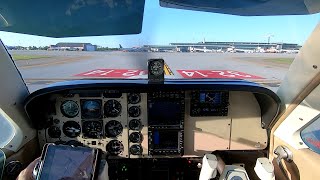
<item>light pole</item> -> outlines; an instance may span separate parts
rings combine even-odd
[[[271,37],[274,37],[274,35],[267,35],[268,40],[268,44],[270,44],[270,41]]]

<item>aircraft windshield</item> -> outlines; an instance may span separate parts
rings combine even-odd
[[[142,33],[135,35],[95,36],[64,38],[53,38],[5,32],[0,32],[0,38],[7,47],[30,90],[34,91],[55,82],[77,79],[94,79],[98,78],[133,79],[147,78],[147,60],[154,58],[163,58],[165,62],[165,76],[169,79],[212,78],[221,79],[244,79],[256,82],[276,91],[297,53],[319,21],[320,14],[292,16],[275,16],[261,17],[257,16],[247,17],[186,10],[166,8],[160,7],[159,2],[152,0],[146,0],[142,28]]]

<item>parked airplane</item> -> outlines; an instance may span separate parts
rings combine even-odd
[[[227,48],[227,52],[236,53],[253,53],[254,51],[255,50],[242,49],[238,49],[232,46],[233,47]]]
[[[284,49],[279,52],[281,53],[294,54],[300,53],[298,52],[301,51],[296,49],[294,50],[284,50]]]
[[[206,52],[204,53],[211,52],[217,52],[215,50],[211,49],[207,49],[204,47],[205,48],[200,48],[190,47],[189,51],[190,49],[190,52]]]

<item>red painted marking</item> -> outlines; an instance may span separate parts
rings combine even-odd
[[[145,70],[125,69],[97,69],[75,75],[73,76],[90,77],[95,77],[112,78],[129,78],[133,76],[144,75],[148,74],[147,73],[147,71]]]
[[[185,78],[215,78],[242,79],[265,79],[263,78],[258,76],[252,75],[245,73],[237,71],[227,70],[177,70],[178,74],[179,72],[181,76]]]
[[[307,141],[314,146],[318,148],[320,148],[320,142],[309,137],[305,139],[307,140]]]

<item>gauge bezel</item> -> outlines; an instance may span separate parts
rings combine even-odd
[[[54,126],[50,126],[47,131],[49,137],[52,138],[60,138],[62,133],[61,129],[57,126],[53,125]],[[56,136],[53,137],[51,133],[50,133],[52,128],[57,128],[54,130],[59,130],[59,136],[56,137]]]
[[[77,102],[73,100],[66,100],[62,102],[60,106],[60,112],[61,112],[63,116],[70,118],[72,118],[76,117],[79,113],[80,112],[80,108]],[[63,105],[67,103],[67,102],[71,102],[75,104],[77,107],[77,113],[75,115],[71,115],[67,113],[63,107]]]
[[[141,143],[143,140],[143,136],[141,132],[132,132],[129,136],[129,141],[133,143]],[[138,138],[136,142],[136,140],[132,140],[132,139],[135,133],[136,134],[139,136],[139,140]]]
[[[86,121],[82,121],[82,132],[83,138],[92,139],[101,139],[103,136],[103,121],[101,120],[84,120]],[[85,125],[86,127],[88,123],[94,123],[92,122],[97,123],[99,123],[101,129],[100,133],[99,131],[96,136],[92,136],[89,134],[88,136],[88,133],[90,133],[91,132],[87,132],[85,130]]]
[[[139,93],[129,93],[128,96],[128,104],[137,104],[141,102],[141,94]],[[130,97],[134,97],[132,96],[137,96],[138,98],[138,100],[136,101],[131,101]]]
[[[110,153],[111,155],[115,155],[116,156],[124,152],[124,146],[122,142],[118,140],[111,140],[106,146],[106,151]],[[120,147],[120,149],[116,152],[112,152],[108,150],[110,150],[110,146],[113,145],[111,144],[116,142],[119,143]]]
[[[123,125],[121,124],[122,123],[116,120],[111,120],[107,122],[104,128],[105,128],[105,136],[110,138],[114,138],[119,136],[122,135],[124,128],[123,130]],[[116,135],[115,135],[112,134],[111,136],[110,132],[109,132],[107,127],[109,126],[107,125],[111,125],[109,124],[113,122],[117,122],[115,123],[120,124],[121,128],[121,132]]]
[[[141,121],[142,120],[136,119],[132,119],[130,120],[128,125],[130,130],[140,131],[142,129],[143,125]],[[139,123],[139,127],[137,128],[132,127],[132,124],[130,124],[134,121],[138,121]]]
[[[80,100],[81,110],[81,118],[84,119],[101,119],[102,117],[102,100],[98,99],[82,99]],[[95,116],[85,115],[84,112],[84,105],[87,101],[88,102],[90,101],[98,103],[99,113]]]
[[[135,144],[131,146],[130,146],[129,150],[131,155],[142,155],[143,151],[143,149],[141,145],[139,144]],[[136,153],[133,153],[132,150],[134,147],[139,147],[140,148],[140,152]]]
[[[71,138],[75,138],[79,136],[80,135],[82,131],[81,127],[79,123],[75,121],[68,121],[64,123],[62,129],[63,134],[68,137]],[[66,124],[70,123],[68,124],[72,123],[76,123],[78,127],[77,128],[79,129],[79,133],[76,133],[78,134],[74,136],[70,136],[65,133],[66,129],[65,131],[66,126],[65,128]]]
[[[103,113],[105,117],[110,117],[112,118],[120,116],[122,112],[122,106],[121,102],[115,99],[110,99],[106,101],[105,100],[103,107],[103,111],[104,111]],[[107,114],[108,111],[106,110],[106,106],[109,101],[114,101],[120,105],[120,109],[118,113],[116,114]]]
[[[141,110],[140,106],[131,106],[130,108],[129,106],[128,112],[129,116],[135,118],[140,116],[141,114]],[[130,113],[130,109],[132,109],[133,108],[137,108],[139,113],[137,114],[139,115],[133,115]]]

